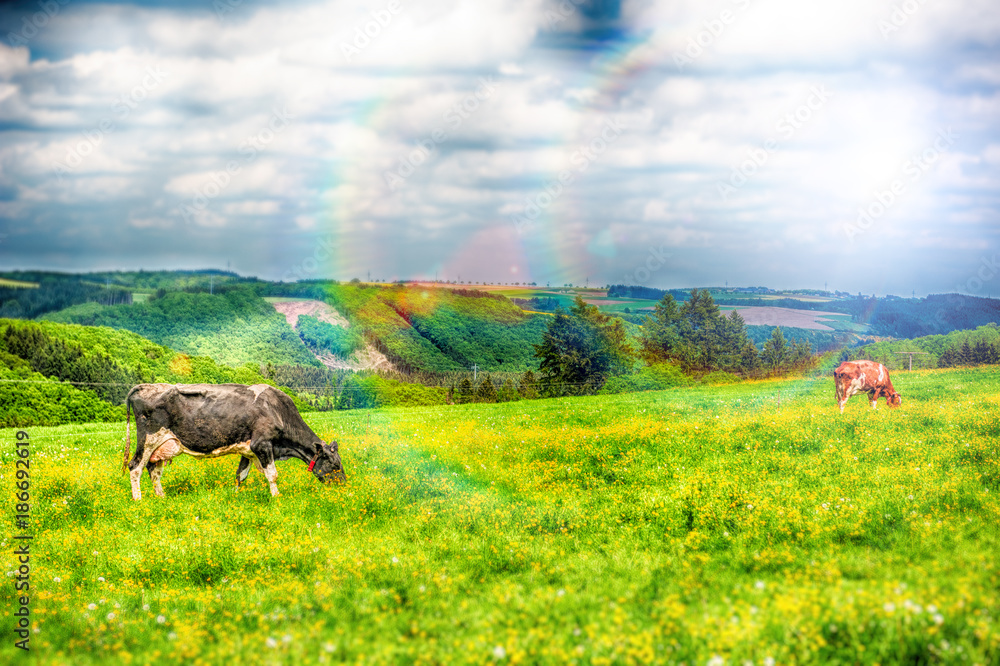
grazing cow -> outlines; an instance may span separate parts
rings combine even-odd
[[[266,476],[273,496],[278,495],[275,462],[295,457],[303,460],[319,481],[346,481],[336,441],[327,445],[309,428],[288,396],[272,386],[261,384],[250,386],[235,384],[209,385],[138,384],[126,397],[127,409],[126,446],[124,461],[130,471],[133,500],[141,500],[140,480],[143,467],[148,470],[157,496],[163,496],[161,477],[164,463],[181,454],[187,454],[197,458],[236,454],[242,457],[237,472],[237,490],[248,475],[251,462]],[[137,450],[129,461],[129,414],[135,412],[137,432]]]
[[[877,406],[877,402],[880,397],[884,396],[889,407],[898,407],[901,403],[901,397],[892,386],[888,371],[882,364],[867,360],[843,362],[834,372],[837,401],[842,414],[848,398],[857,393],[867,392],[873,409]]]

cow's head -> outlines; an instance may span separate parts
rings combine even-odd
[[[333,439],[329,445],[320,444],[314,463],[310,465],[310,469],[317,479],[325,483],[334,482],[342,483],[346,481],[346,476],[343,470],[342,462],[338,450],[338,443]]]
[[[897,392],[889,394],[886,398],[888,406],[893,408],[901,406],[901,395]]]

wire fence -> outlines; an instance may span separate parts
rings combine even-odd
[[[136,386],[140,384],[120,382],[85,382],[66,380],[55,382],[48,380],[4,379],[0,379],[0,383],[56,384],[68,384],[76,386],[127,387]],[[328,384],[326,385],[302,386],[281,385],[276,388],[286,388],[294,391],[337,390],[371,390],[363,386],[348,386]],[[551,382],[540,380],[535,380],[539,385],[565,387],[572,387],[593,386],[593,382]],[[433,388],[445,388],[443,387],[429,387]]]
[[[378,410],[368,409],[336,410],[318,413],[336,415],[334,420],[313,427],[326,429],[342,425],[352,429],[393,424],[397,419],[412,423],[416,416],[437,421],[443,417],[455,417],[454,405],[399,406],[405,413],[386,412],[384,408]],[[793,390],[789,387],[758,393],[748,400],[746,396],[730,399],[716,399],[712,409],[722,403],[738,412],[759,411],[768,405],[778,409],[809,390],[804,386]],[[92,436],[96,435],[125,437],[125,422],[109,422],[110,427],[98,430],[36,434],[31,435],[31,442]],[[0,443],[15,440],[17,430],[60,428],[64,426],[34,426],[10,427],[8,436],[0,435]],[[709,407],[695,405],[681,407],[680,411],[698,411]],[[642,393],[619,394],[624,398],[628,396],[638,396]],[[471,413],[469,417],[475,419],[477,414]],[[484,403],[468,403],[474,405]]]
[[[780,409],[783,401],[788,401],[808,392],[821,376],[804,377],[798,382],[769,390],[758,391],[749,399],[730,400],[731,406],[739,410],[757,410],[772,402]],[[373,414],[373,407],[364,409],[329,410],[337,415],[337,421],[341,422],[367,419],[369,424],[374,419],[377,423],[390,423],[396,418],[393,414],[382,411]],[[89,430],[85,432],[53,433],[39,436],[33,434],[32,441],[85,437],[93,435],[109,435],[120,434],[124,440],[124,425],[119,422],[111,422],[117,425],[101,430]],[[0,379],[0,383],[17,384],[68,384],[76,386],[130,387],[138,384],[119,382],[85,382],[65,380],[58,382],[47,380],[15,379]],[[454,405],[409,405],[404,408],[409,412],[419,410],[422,416],[435,417],[454,415]],[[294,391],[324,390],[355,391],[371,390],[361,386],[283,386]],[[545,386],[565,388],[570,387],[594,386],[589,382],[545,382]],[[25,428],[46,428],[62,426],[25,426],[11,428],[12,433]],[[0,436],[0,442],[5,442],[14,438],[13,434],[9,437]],[[623,395],[638,395],[642,393],[631,392]],[[393,409],[391,405],[382,408]],[[567,395],[555,397],[575,397]]]

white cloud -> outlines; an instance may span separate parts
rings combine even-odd
[[[995,239],[983,230],[999,220],[995,195],[1000,172],[995,124],[1000,98],[994,64],[1000,20],[987,0],[923,4],[888,36],[878,29],[894,4],[850,0],[836,5],[779,0],[623,3],[622,25],[632,33],[608,50],[573,47],[585,19],[578,12],[555,27],[547,24],[542,0],[405,2],[389,21],[380,13],[387,3],[349,2],[243,5],[221,19],[212,10],[99,5],[67,6],[29,46],[47,57],[0,45],[0,180],[0,217],[17,224],[86,225],[140,236],[170,227],[208,231],[254,223],[292,234],[316,234],[332,227],[348,247],[344,275],[371,267],[391,276],[450,260],[445,249],[499,226],[514,234],[510,219],[566,168],[574,176],[520,242],[528,249],[536,279],[545,279],[549,265],[578,259],[583,271],[594,261],[620,275],[650,242],[719,250],[749,284],[767,262],[746,252],[783,253],[790,273],[809,275],[819,255],[828,258],[845,222],[947,126],[961,137],[908,192],[865,241],[912,247],[938,236],[941,219],[966,221],[959,238],[941,248],[951,256]],[[728,198],[717,191],[770,140],[776,144]],[[419,150],[420,143],[433,148],[394,191],[384,178]],[[682,69],[673,60],[691,41],[703,42]],[[595,143],[610,120],[623,126],[613,141]],[[677,260],[691,276],[702,275],[692,254]],[[832,93],[821,105],[809,102],[816,86]],[[579,156],[591,146],[604,146],[579,170]],[[484,78],[494,82],[490,95],[476,97]],[[368,27],[368,44],[353,42]],[[491,265],[487,255],[469,265]],[[105,120],[114,128],[95,134]],[[343,45],[358,49],[348,60]],[[75,153],[71,169],[58,170]]]
[[[281,210],[281,202],[274,200],[248,200],[246,201],[227,203],[223,208],[223,213],[228,216],[253,215],[253,216],[274,214]]]

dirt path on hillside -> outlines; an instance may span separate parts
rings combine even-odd
[[[280,313],[284,315],[292,329],[296,328],[298,317],[302,315],[308,315],[337,326],[349,329],[349,323],[341,314],[327,304],[317,300],[309,300],[307,301],[290,301],[273,303],[274,308]]]
[[[342,315],[326,303],[316,300],[292,301],[276,302],[272,304],[276,311],[284,315],[292,328],[296,329],[298,317],[302,315],[311,316],[333,325],[349,329],[350,324]],[[396,370],[387,358],[366,341],[364,349],[356,352],[347,358],[330,354],[313,354],[317,359],[327,367],[334,369],[367,370]]]

